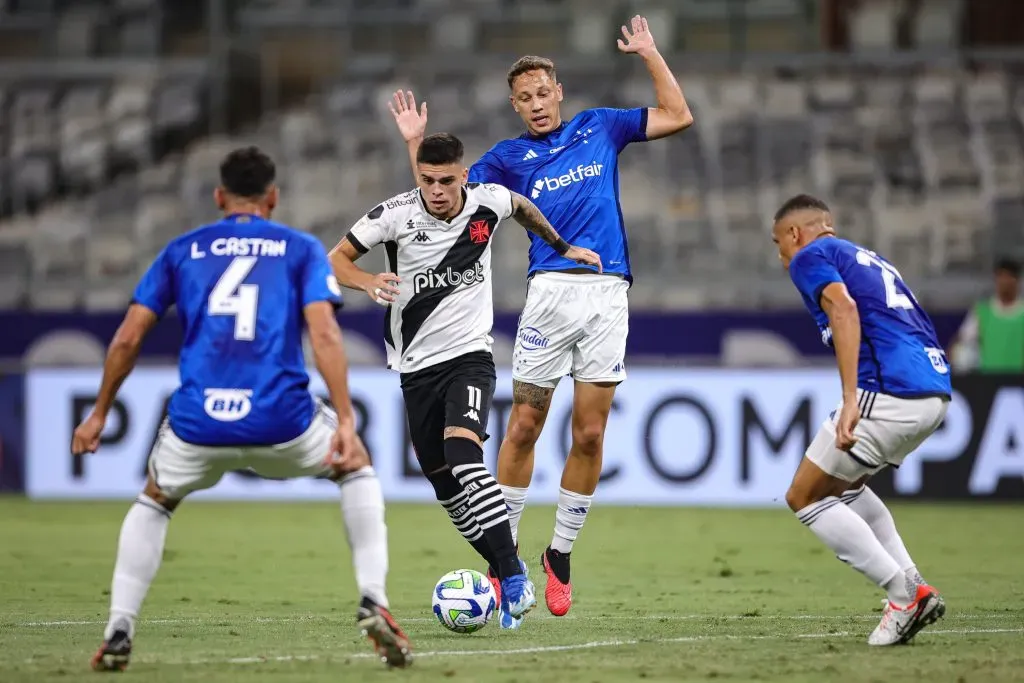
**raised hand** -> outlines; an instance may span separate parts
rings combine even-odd
[[[625,53],[636,53],[642,56],[646,53],[657,50],[653,36],[650,32],[646,18],[637,14],[631,21],[631,30],[624,25],[621,28],[624,39],[617,40],[618,49]]]
[[[399,90],[394,93],[392,101],[387,104],[394,118],[397,126],[405,141],[407,142],[424,137],[427,124],[427,106],[426,102],[421,103],[419,111],[417,109],[415,97],[412,91],[404,91]]]

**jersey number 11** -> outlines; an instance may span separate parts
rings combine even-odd
[[[208,301],[208,314],[212,316],[221,315],[235,316],[234,336],[235,340],[252,341],[255,337],[259,286],[254,284],[242,284],[257,262],[257,257],[247,256],[240,256],[234,258],[225,270],[210,293]]]

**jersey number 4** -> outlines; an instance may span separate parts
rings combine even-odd
[[[865,250],[861,250],[857,252],[856,258],[859,264],[867,267],[876,266],[880,268],[886,296],[886,304],[890,308],[914,309],[914,304],[910,297],[900,292],[896,285],[897,281],[902,282],[902,278],[896,268],[881,260],[872,252]]]
[[[221,315],[235,316],[234,336],[235,340],[250,341],[255,340],[259,286],[254,284],[242,284],[257,262],[257,257],[240,256],[234,258],[222,274],[210,294],[208,301],[208,314],[212,316]]]

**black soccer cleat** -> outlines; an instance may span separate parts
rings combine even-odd
[[[380,657],[382,662],[391,668],[405,668],[412,665],[412,655],[410,643],[407,637],[388,610],[378,605],[368,598],[364,597],[357,613],[357,623],[363,634],[373,643],[375,651]]]
[[[116,630],[110,639],[103,642],[99,649],[92,659],[91,664],[92,669],[96,671],[124,671],[129,663],[132,646],[132,642],[126,630]]]

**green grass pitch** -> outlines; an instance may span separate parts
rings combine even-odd
[[[726,681],[833,682],[912,680],[963,682],[1024,681],[1024,506],[904,505],[893,510],[901,530],[925,577],[946,594],[948,615],[909,646],[877,650],[864,642],[878,620],[882,594],[828,553],[786,510],[650,509],[596,506],[572,556],[577,600],[568,618],[552,619],[543,606],[543,577],[536,560],[551,535],[552,508],[528,507],[521,536],[541,603],[520,632],[502,633],[495,622],[473,636],[450,634],[433,620],[429,595],[436,580],[447,570],[481,565],[438,507],[393,504],[388,511],[391,548],[390,593],[394,612],[412,637],[417,659],[409,671],[389,672],[375,660],[354,627],[356,593],[337,505],[184,503],[171,523],[164,563],[146,603],[136,638],[133,663],[122,679],[160,683],[195,678],[210,683],[242,681],[449,681],[597,683],[624,681]],[[100,641],[117,535],[127,503],[35,503],[0,499],[0,681],[6,683],[97,680],[87,663]]]

